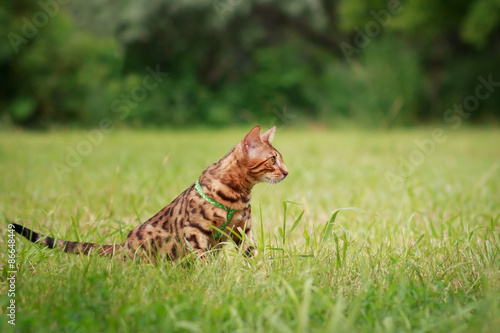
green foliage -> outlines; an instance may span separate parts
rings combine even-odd
[[[35,0],[9,0],[0,10],[0,33],[5,36],[0,42],[0,68],[4,74],[0,82],[1,122],[33,126],[70,123],[93,126],[108,117],[133,126],[189,126],[196,125],[221,126],[259,121],[273,122],[279,109],[292,110],[295,121],[309,120],[333,123],[341,119],[372,127],[405,126],[431,121],[442,121],[444,110],[471,94],[471,84],[480,75],[492,75],[499,81],[500,73],[495,61],[500,55],[498,43],[500,0],[450,1],[417,0],[400,2],[396,0],[309,1],[201,1],[171,0],[105,1],[91,0],[60,5],[33,37],[25,38],[23,30],[28,20],[32,24],[45,7]],[[126,117],[118,116],[113,106],[118,100],[123,110],[123,98],[137,92],[150,68],[158,67],[170,75],[142,98],[135,98]],[[496,94],[480,105],[471,121],[491,120],[499,117],[500,103]],[[17,46],[10,45],[12,32],[26,39]],[[348,45],[353,53],[347,56],[342,45]]]
[[[118,79],[121,63],[116,42],[110,39],[102,39],[76,29],[72,18],[65,11],[62,5],[52,18],[36,1],[12,1],[10,8],[15,15],[8,12],[2,15],[7,19],[6,26],[2,25],[2,32],[7,36],[23,39],[25,43],[12,43],[12,39],[2,38],[0,49],[2,53],[0,57],[5,79],[1,81],[2,91],[0,101],[2,112],[8,113],[17,124],[41,124],[53,122],[76,122],[93,125],[92,112],[98,112],[108,103],[106,90],[113,79]],[[46,24],[36,24],[40,13],[47,18]],[[36,31],[32,35],[25,33],[29,29]]]
[[[252,200],[253,228],[259,255],[255,261],[246,259],[229,243],[220,256],[205,264],[179,265],[163,262],[158,265],[136,264],[92,256],[77,256],[43,248],[17,237],[16,325],[12,331],[125,332],[217,332],[226,331],[265,332],[495,332],[500,316],[500,196],[500,176],[497,159],[499,132],[495,130],[465,130],[447,133],[449,138],[410,175],[401,191],[391,191],[383,175],[388,170],[397,170],[399,158],[415,148],[415,141],[428,136],[430,131],[322,131],[314,130],[281,130],[274,139],[291,173],[287,180],[273,187],[262,184],[255,186]],[[116,132],[106,135],[102,143],[60,180],[51,163],[63,162],[65,147],[76,147],[87,136],[76,131],[41,133],[10,131],[0,133],[0,173],[8,175],[0,185],[0,205],[4,226],[0,248],[2,263],[6,263],[6,220],[16,221],[58,238],[92,242],[121,243],[131,229],[154,214],[196,180],[205,167],[225,154],[245,134],[245,130]],[[4,265],[0,275],[0,331],[5,332],[12,328],[5,319],[7,269]]]
[[[484,47],[487,43],[489,35],[493,32],[494,28],[498,27],[500,20],[500,0],[475,0],[471,6],[470,12],[466,18],[461,31],[462,38],[466,41],[479,47]]]
[[[332,109],[333,114],[345,119],[351,119],[361,126],[370,127],[375,124],[379,126],[408,125],[414,123],[419,111],[419,103],[420,97],[423,93],[421,86],[423,79],[419,69],[419,63],[417,55],[411,49],[405,49],[403,44],[392,36],[383,36],[379,40],[373,41],[359,57],[359,61],[355,61],[348,67],[341,63],[335,63],[329,66],[328,70],[322,76],[321,85],[332,89],[327,95],[330,100],[324,105],[325,113]],[[402,48],[404,51],[394,53],[394,49]],[[321,90],[321,95],[325,94]]]

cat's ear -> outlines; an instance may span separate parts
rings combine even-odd
[[[245,137],[242,141],[244,145],[245,148],[254,148],[263,142],[262,141],[260,135],[260,126],[255,126]]]
[[[262,142],[267,143],[271,143],[274,137],[276,129],[276,126],[273,126],[272,128],[267,131],[263,134],[262,133],[261,138]]]

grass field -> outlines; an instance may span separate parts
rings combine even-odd
[[[157,266],[124,262],[91,256],[76,256],[38,247],[18,237],[16,241],[15,326],[8,324],[7,309],[12,297],[8,297],[7,223],[12,220],[56,238],[104,243],[122,242],[130,229],[153,215],[193,182],[206,166],[222,157],[250,128],[229,130],[155,131],[136,132],[121,130],[106,134],[101,144],[83,144],[87,139],[81,131],[46,133],[0,132],[0,207],[2,220],[0,252],[2,269],[0,301],[0,331],[41,332],[372,332],[498,332],[500,328],[500,131],[496,129],[466,129],[446,132],[446,139],[420,154],[419,166],[404,178],[403,188],[392,188],[386,179],[387,171],[397,174],[400,163],[419,148],[415,141],[431,137],[431,130],[380,132],[304,130],[285,129],[277,132],[274,144],[281,152],[290,173],[286,181],[272,187],[262,184],[255,187],[252,202],[254,233],[260,254],[256,261],[244,259],[230,244],[220,256],[205,264],[185,265],[161,264]],[[68,169],[54,170],[54,163],[66,164],[67,149],[89,149],[80,161],[74,156]]]

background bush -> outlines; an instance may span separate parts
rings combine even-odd
[[[215,126],[276,119],[285,109],[297,119],[326,122],[351,121],[361,126],[381,127],[418,125],[422,123],[441,121],[444,111],[474,92],[478,75],[491,75],[500,82],[498,59],[500,55],[500,0],[446,1],[416,0],[399,4],[400,13],[391,15],[388,24],[380,27],[381,32],[347,60],[340,46],[344,43],[354,46],[357,33],[376,21],[373,14],[387,9],[389,2],[380,0],[322,1],[241,1],[237,0],[193,1],[179,0],[91,1],[60,4],[55,0],[7,0],[0,10],[0,71],[0,103],[2,123],[36,127],[66,124],[92,127],[105,117],[116,117],[110,105],[124,94],[130,94],[148,73],[146,67],[159,68],[170,75],[155,89],[151,89],[123,121],[132,126],[188,126],[201,124]],[[9,34],[22,35],[23,24],[44,8],[41,4],[58,3],[58,10],[28,43],[20,45],[17,54],[9,39]],[[500,115],[500,94],[492,94],[467,121],[490,122]]]

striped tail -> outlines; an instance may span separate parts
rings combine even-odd
[[[54,238],[42,235],[31,230],[21,225],[13,223],[14,231],[26,238],[30,241],[47,247],[52,249],[62,247],[65,252],[76,254],[88,254],[92,252],[97,253],[102,256],[113,257],[117,251],[122,248],[122,244],[114,245],[103,245],[91,243],[76,242],[59,240],[55,240]]]

